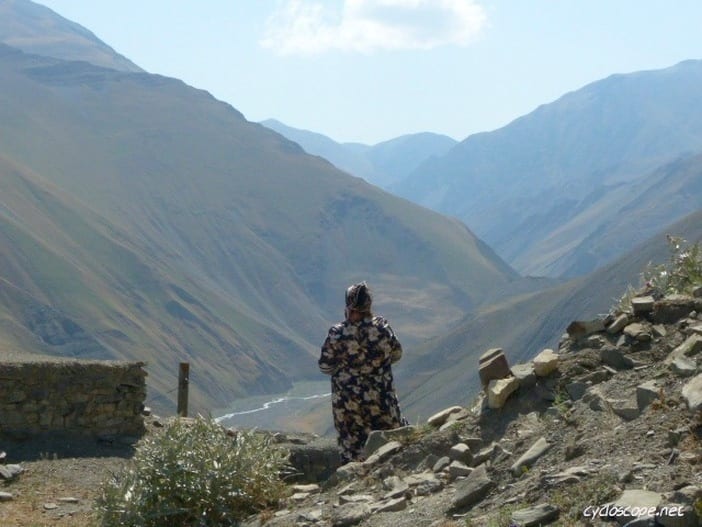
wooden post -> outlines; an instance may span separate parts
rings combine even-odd
[[[178,416],[183,417],[188,417],[188,396],[189,374],[189,363],[182,362],[184,363],[180,363],[179,372],[178,394],[177,411]]]

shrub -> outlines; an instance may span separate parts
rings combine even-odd
[[[615,306],[615,310],[619,312],[631,312],[631,299],[642,292],[649,294],[657,298],[676,293],[690,293],[694,287],[702,285],[702,248],[699,242],[691,245],[686,241],[679,237],[668,235],[667,239],[670,256],[668,262],[657,265],[648,264],[641,275],[643,283],[639,292],[630,286]]]
[[[144,438],[138,444],[131,464],[104,484],[97,506],[103,527],[143,527],[180,526],[199,527],[236,525],[242,518],[264,509],[279,500],[283,495],[285,485],[280,478],[281,472],[286,468],[287,452],[272,446],[270,437],[251,431],[240,432],[234,437],[229,437],[221,426],[211,419],[200,417],[193,420],[176,420],[157,436]]]

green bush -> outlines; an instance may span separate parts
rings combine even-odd
[[[102,527],[170,527],[174,525],[193,527],[224,526],[236,525],[240,520],[277,502],[283,496],[285,485],[279,477],[286,467],[288,453],[272,445],[269,436],[251,431],[240,432],[234,437],[229,437],[221,426],[211,419],[199,417],[193,420],[176,420],[158,435],[142,439],[137,447],[131,464],[104,484],[97,506]]]

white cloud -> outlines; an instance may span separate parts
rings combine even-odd
[[[303,0],[285,0],[268,19],[264,36],[260,43],[264,47],[284,55],[300,54],[305,55],[317,54],[332,50],[337,50],[368,53],[377,50],[427,49],[447,45],[466,46],[477,36],[486,23],[485,9],[474,0],[344,0],[341,9],[330,8],[330,2]]]

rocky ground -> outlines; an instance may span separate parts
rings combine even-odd
[[[637,303],[636,314],[619,314],[606,319],[572,324],[557,353],[546,351],[529,364],[513,366],[502,380],[498,374],[471,408],[453,407],[430,418],[428,425],[372,435],[366,461],[340,467],[330,479],[318,485],[298,486],[282,508],[248,520],[248,526],[334,525],[393,526],[466,526],[593,525],[631,522],[643,508],[659,516],[639,519],[633,525],[700,526],[702,511],[702,368],[702,300],[678,296],[655,302],[650,298]]]
[[[412,527],[570,525],[619,525],[634,520],[631,513],[650,508],[659,514],[653,519],[639,518],[633,525],[693,526],[702,524],[702,299],[690,297],[676,297],[659,300],[645,299],[635,305],[636,314],[619,314],[601,320],[572,323],[558,350],[541,354],[528,364],[510,366],[506,372],[492,371],[484,393],[468,407],[454,406],[432,417],[426,425],[373,434],[368,443],[366,460],[337,468],[323,482],[290,484],[290,494],[278,508],[249,518],[246,527],[320,526]],[[95,525],[92,506],[103,480],[129,460],[131,447],[120,442],[69,444],[51,442],[4,444],[5,497],[0,506],[0,526]],[[629,517],[613,517],[611,513],[627,510]],[[13,465],[19,465],[22,472],[12,476]],[[147,427],[152,434],[156,422],[152,418]],[[308,447],[298,444],[298,454]],[[308,481],[319,474],[307,473]]]

